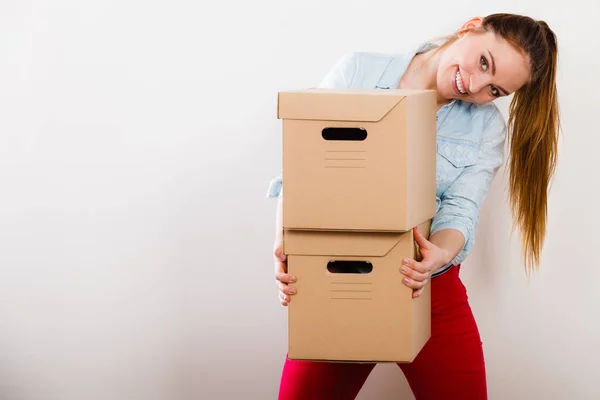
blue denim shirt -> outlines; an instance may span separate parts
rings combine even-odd
[[[447,265],[439,269],[435,275],[441,274],[451,266],[460,264],[470,252],[475,242],[475,232],[479,217],[479,209],[487,194],[491,183],[504,159],[504,147],[506,135],[506,124],[502,115],[493,103],[480,105],[455,99],[437,111],[436,215],[432,220],[431,233],[447,228],[456,229],[464,235],[465,245],[456,257]],[[410,61],[419,52],[427,49],[431,45],[425,44],[411,53],[403,55],[362,52],[347,53],[336,63],[318,86],[325,88],[374,88],[385,89],[396,88]],[[267,196],[272,199],[280,196],[283,182],[281,175],[272,179],[269,185]]]

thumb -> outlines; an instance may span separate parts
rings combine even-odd
[[[419,246],[419,247],[424,248],[428,248],[430,244],[430,242],[420,233],[416,227],[413,230],[415,240]]]
[[[285,261],[286,260],[286,256],[283,252],[283,243],[281,242],[279,242],[276,247],[274,253],[277,258],[281,261]]]

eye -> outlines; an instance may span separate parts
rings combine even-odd
[[[500,93],[498,89],[493,86],[490,86],[492,95],[495,97],[499,97],[500,95]]]
[[[483,70],[483,71],[487,71],[488,67],[488,63],[487,59],[483,56],[481,56],[480,61],[481,66]]]

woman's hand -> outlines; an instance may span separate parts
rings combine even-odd
[[[283,254],[283,242],[278,240],[274,247],[275,276],[277,285],[279,289],[279,300],[283,306],[288,306],[292,295],[296,293],[296,288],[288,285],[291,283],[295,282],[296,278],[288,274],[287,273],[287,259],[285,254]]]
[[[401,269],[401,273],[405,275],[402,282],[407,286],[413,289],[413,298],[419,297],[431,276],[435,271],[449,262],[449,255],[447,251],[435,245],[422,236],[416,228],[413,228],[414,236],[423,260],[418,262],[412,259],[404,259]]]

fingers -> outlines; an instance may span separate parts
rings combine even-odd
[[[285,295],[284,293],[280,292],[279,293],[279,299],[280,301],[283,306],[287,306],[289,305],[290,297]]]
[[[418,274],[425,275],[429,276],[431,270],[431,266],[429,262],[423,261],[419,262],[413,259],[405,258],[402,263],[402,267],[405,267],[413,271]]]
[[[280,291],[285,294],[289,295],[293,295],[296,294],[296,288],[280,281],[277,281],[277,285]]]
[[[404,276],[402,280],[403,284],[410,288],[417,290],[422,289],[427,283],[430,276],[430,268],[428,268],[426,264],[418,262],[414,260],[410,259],[405,259],[402,266],[400,270]]]
[[[427,282],[428,284],[428,279],[422,280],[423,281],[418,281],[414,279],[406,277],[404,277],[402,281],[404,285],[405,285],[410,288],[415,289],[421,289],[426,286]]]
[[[279,300],[283,306],[288,306],[292,295],[296,294],[297,290],[295,287],[288,285],[295,282],[296,282],[296,277],[292,275],[287,273],[287,264],[283,261],[278,261],[276,258],[275,273],[276,283],[279,290],[278,292]]]
[[[280,265],[276,267],[275,276],[275,278],[279,281],[285,283],[293,283],[296,281],[296,277],[290,274],[286,273],[286,270],[285,265]]]
[[[278,292],[280,301],[283,306],[287,306],[291,300],[291,296],[295,294],[296,294],[296,288],[288,285],[279,281],[277,281],[277,283],[279,290]]]
[[[422,293],[424,289],[424,286],[423,288],[413,291],[412,298],[415,299],[413,298],[418,298]]]
[[[400,270],[403,275],[412,280],[421,281],[425,280],[429,278],[429,274],[421,265],[402,265]]]

